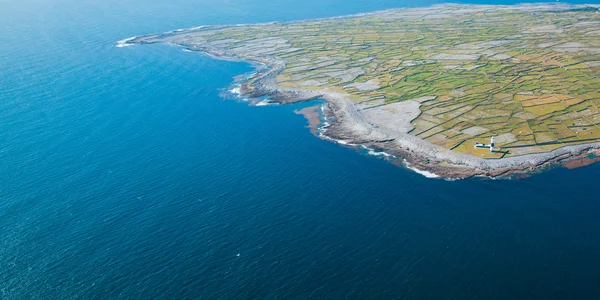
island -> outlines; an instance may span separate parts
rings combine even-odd
[[[304,21],[222,26],[204,26],[132,38],[122,41],[120,46],[155,43],[170,43],[221,58],[258,63],[257,71],[240,83],[239,94],[248,99],[259,99],[259,104],[272,103],[286,104],[320,99],[325,101],[322,111],[325,119],[317,134],[345,145],[367,149],[374,153],[384,155],[429,175],[445,178],[466,178],[474,176],[503,177],[534,172],[564,162],[575,166],[595,161],[600,149],[600,5],[528,4],[510,6],[445,4],[422,8],[394,9],[355,15]]]

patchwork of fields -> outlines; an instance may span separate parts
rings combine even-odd
[[[147,37],[148,41],[155,39],[179,44],[194,50],[221,52],[233,57],[266,58],[284,62],[285,66],[275,79],[280,88],[335,92],[344,94],[355,103],[356,108],[375,126],[408,133],[446,148],[480,157],[497,158],[549,151],[567,145],[596,142],[600,139],[600,17],[597,6],[535,5],[507,6],[479,6],[445,5],[430,8],[393,10],[348,17],[288,23],[210,27]],[[474,148],[474,142],[488,142],[491,136],[496,136],[497,152]]]

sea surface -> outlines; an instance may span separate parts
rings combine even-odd
[[[493,180],[475,179],[456,181],[430,179],[377,158],[312,136],[303,117],[293,113],[303,105],[254,107],[221,95],[232,86],[233,77],[253,71],[251,64],[217,60],[172,46],[156,45],[116,48],[116,42],[127,37],[207,24],[229,24],[308,19],[400,7],[432,5],[437,1],[255,0],[20,0],[0,0],[0,299],[478,299],[598,299],[600,295],[600,199],[598,192],[600,164],[572,170],[559,168],[521,180]],[[487,0],[470,3],[507,4],[512,2]]]

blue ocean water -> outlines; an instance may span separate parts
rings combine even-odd
[[[219,96],[236,75],[252,71],[250,64],[216,60],[167,45],[115,48],[115,41],[132,36],[206,24],[226,24],[294,20],[348,14],[396,7],[429,5],[439,1],[303,1],[301,6],[294,0],[152,1],[0,0],[0,299],[134,298],[265,299],[349,298],[356,299],[423,299],[598,298],[600,294],[600,200],[595,190],[600,164],[572,170],[557,169],[522,180],[434,180],[311,136],[303,117],[292,112],[300,106],[253,107]],[[487,0],[470,3],[512,3]]]

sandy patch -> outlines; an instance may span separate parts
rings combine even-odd
[[[588,67],[600,67],[600,61],[587,61],[589,62],[584,62],[584,64]]]
[[[562,33],[563,31],[562,29],[558,29],[556,25],[546,25],[544,26],[534,27],[530,28],[527,30],[523,31],[523,33],[528,34],[547,33]]]
[[[306,80],[308,81],[299,82],[298,85],[301,86],[320,86],[325,84],[326,83],[316,80]]]
[[[363,116],[371,123],[380,127],[386,128],[404,133],[411,131],[414,127],[411,123],[411,121],[419,116],[420,112],[420,102],[413,100],[407,100],[405,101],[399,102],[367,109],[362,111]]]
[[[455,54],[441,53],[431,57],[431,59],[438,60],[449,60],[468,61],[473,61],[478,60],[481,56],[481,54]]]
[[[484,133],[488,132],[488,129],[485,128],[480,126],[474,126],[463,130],[463,133],[472,136],[477,136]]]
[[[377,79],[372,79],[366,82],[357,82],[344,86],[347,87],[354,87],[359,90],[362,91],[372,91],[380,88]]]
[[[497,145],[498,146],[504,145],[517,141],[517,138],[511,133],[505,133],[495,137],[495,142]]]

